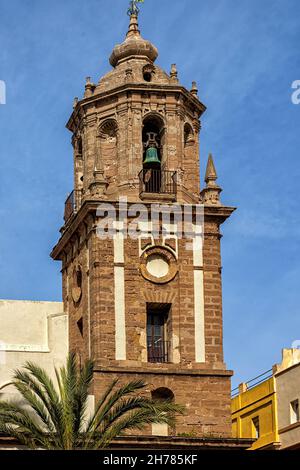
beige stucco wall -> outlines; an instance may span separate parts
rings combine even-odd
[[[38,363],[41,367],[45,368],[50,375],[54,378],[54,366],[61,366],[65,361],[68,349],[68,324],[67,317],[63,312],[63,304],[56,302],[43,302],[21,301],[0,300],[0,388],[11,380],[14,369],[19,368],[27,361],[32,361]],[[0,390],[0,398],[12,398],[14,394],[14,390],[10,385]]]
[[[278,367],[278,371],[275,375],[277,394],[278,420],[278,425],[281,444],[281,448],[289,447],[300,443],[300,421],[292,426],[291,427],[290,412],[290,403],[298,398],[300,404],[300,351],[296,350],[285,350],[284,352],[283,363]]]

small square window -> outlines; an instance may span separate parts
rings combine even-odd
[[[260,424],[259,417],[256,417],[252,419],[253,433],[254,436],[257,440],[260,436]]]
[[[296,423],[300,420],[299,407],[299,401],[298,399],[293,401],[290,404],[290,420],[291,424],[295,424]]]

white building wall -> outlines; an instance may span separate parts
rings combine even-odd
[[[292,424],[291,419],[291,402],[298,399],[300,405],[300,350],[294,349],[285,349],[283,352],[283,359],[281,364],[274,367],[275,378],[276,380],[277,402],[279,435],[282,449],[297,445],[300,445],[300,421]]]
[[[13,371],[17,368],[21,368],[24,363],[28,361],[34,362],[46,370],[54,380],[54,366],[59,367],[65,363],[68,351],[68,325],[67,316],[63,312],[63,304],[58,302],[42,302],[22,301],[0,300],[0,399],[12,398],[15,393],[11,386],[4,386],[12,380]]]

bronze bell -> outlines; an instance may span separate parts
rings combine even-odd
[[[160,160],[159,160],[157,148],[153,147],[149,147],[146,152],[145,161],[144,159],[143,165],[160,165]]]

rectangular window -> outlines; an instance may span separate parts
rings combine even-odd
[[[256,417],[252,419],[253,433],[253,438],[254,436],[257,440],[260,436],[260,424],[259,417]]]
[[[169,362],[169,357],[168,324],[170,313],[170,304],[147,304],[147,340],[148,362],[157,363],[164,363]]]
[[[299,407],[299,401],[298,399],[293,401],[290,404],[290,423],[293,424],[298,423],[296,422],[300,421]]]

